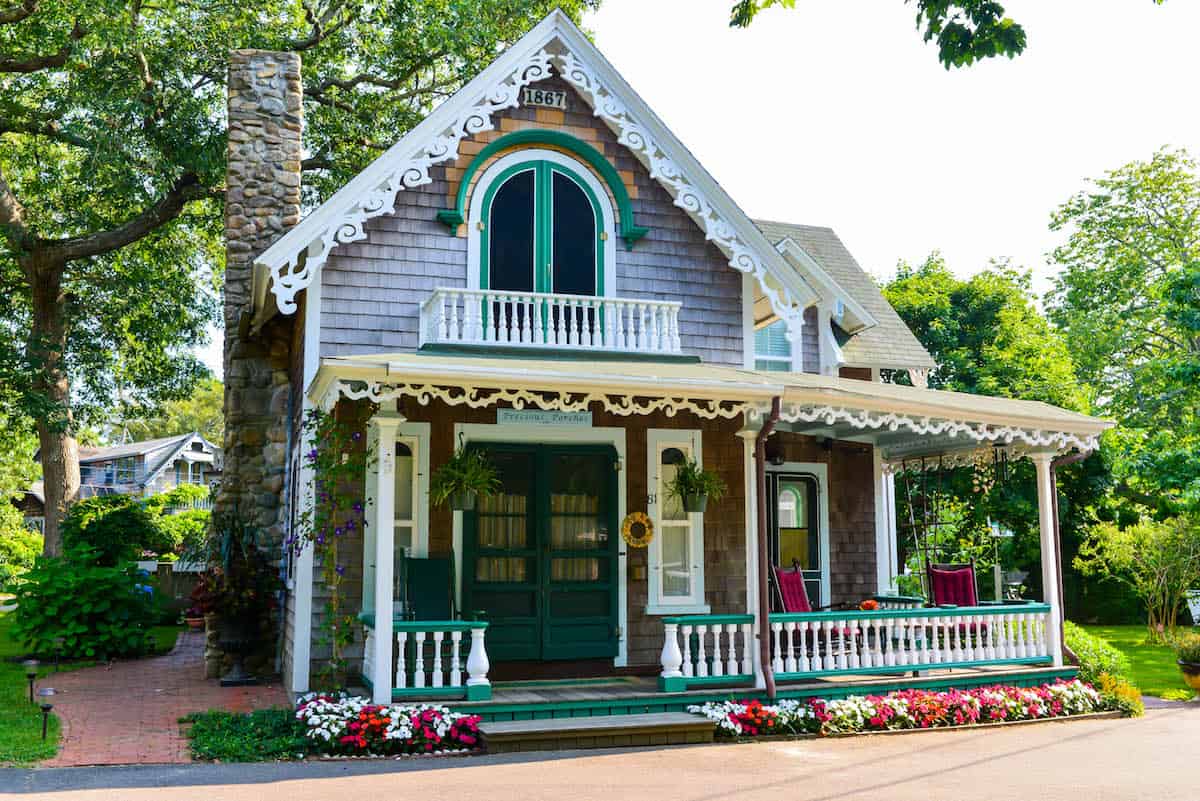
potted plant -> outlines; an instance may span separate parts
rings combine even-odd
[[[435,504],[441,506],[449,502],[451,509],[457,511],[469,511],[474,510],[477,498],[490,496],[500,488],[500,482],[496,470],[483,452],[478,450],[469,450],[464,446],[460,446],[448,461],[435,471],[430,481],[430,494]]]
[[[1175,642],[1175,648],[1177,663],[1183,675],[1185,682],[1194,690],[1200,693],[1200,635],[1193,634],[1184,637]]]
[[[201,631],[204,627],[204,614],[200,606],[192,605],[184,613],[184,619],[190,631]]]
[[[704,469],[693,459],[688,459],[677,466],[675,474],[666,487],[669,497],[677,497],[681,499],[685,511],[689,513],[703,513],[710,498],[715,501],[719,501],[727,490],[725,482],[715,473]]]

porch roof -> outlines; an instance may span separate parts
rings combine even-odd
[[[1042,403],[802,373],[763,372],[713,364],[646,361],[456,356],[406,352],[325,358],[308,392],[313,401],[328,406],[339,397],[385,399],[407,396],[478,408],[504,402],[550,410],[584,411],[593,401],[618,414],[691,411],[708,418],[745,416],[748,425],[758,426],[774,397],[782,397],[782,422],[795,431],[879,444],[891,462],[920,455],[976,451],[981,444],[1007,446],[1019,451],[1095,449],[1098,435],[1114,423]]]

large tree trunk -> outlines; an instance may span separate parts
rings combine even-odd
[[[65,362],[67,331],[64,315],[65,298],[62,291],[65,262],[32,262],[26,267],[32,286],[33,324],[29,346],[29,357],[35,372],[33,390],[49,407],[37,419],[45,499],[44,555],[59,556],[62,551],[61,522],[69,506],[77,499],[80,485],[80,471],[78,445],[74,437],[70,398],[70,385]]]

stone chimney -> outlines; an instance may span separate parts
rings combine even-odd
[[[302,138],[302,96],[299,55],[250,49],[232,52],[228,72],[228,135],[225,221],[226,261],[224,300],[225,459],[221,488],[216,501],[216,512],[234,512],[261,531],[272,546],[282,539],[282,493],[285,468],[291,369],[292,330],[298,316],[276,316],[262,326],[251,326],[253,260],[299,220]]]

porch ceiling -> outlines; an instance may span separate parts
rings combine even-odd
[[[437,355],[409,352],[325,358],[307,394],[318,404],[330,406],[338,397],[384,399],[405,396],[479,408],[504,403],[547,410],[580,411],[597,402],[615,414],[691,411],[709,418],[743,416],[749,428],[757,428],[776,396],[782,399],[782,425],[795,432],[873,443],[881,448],[889,461],[934,454],[968,454],[997,444],[1019,452],[1096,448],[1098,436],[1113,423],[1037,402],[1023,401],[800,373],[762,372],[712,364],[626,360],[539,358],[532,351],[529,358]]]

